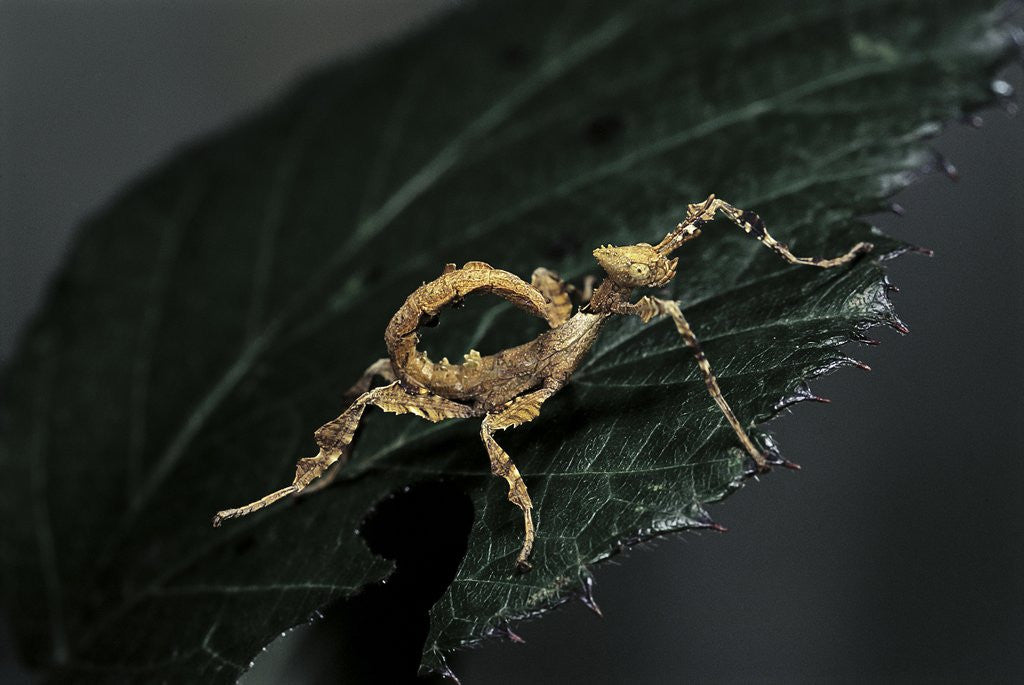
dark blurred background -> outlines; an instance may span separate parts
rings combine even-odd
[[[603,621],[577,603],[516,628],[526,645],[493,644],[458,655],[451,663],[465,683],[836,681],[864,680],[1020,682],[1024,677],[1024,451],[1021,447],[1024,325],[1024,119],[998,110],[983,113],[982,128],[954,124],[933,143],[959,170],[960,181],[931,176],[896,197],[907,215],[873,217],[893,235],[935,249],[935,258],[907,256],[891,264],[891,278],[902,290],[895,303],[913,333],[905,337],[881,330],[882,346],[849,350],[872,366],[873,372],[844,371],[813,385],[832,405],[802,405],[772,424],[787,457],[804,465],[800,473],[781,472],[749,485],[712,512],[730,533],[674,536],[638,549],[595,571]],[[0,361],[6,360],[67,249],[82,218],[96,210],[128,181],[165,158],[180,144],[229,123],[274,96],[305,69],[405,32],[453,3],[449,0],[389,0],[270,2],[40,2],[0,1]],[[311,634],[302,628],[269,649],[243,683],[302,682]],[[7,629],[0,627],[0,683],[28,681],[13,661]],[[1021,72],[1016,66],[1001,77],[1020,88]]]

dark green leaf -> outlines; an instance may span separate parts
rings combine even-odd
[[[941,123],[993,100],[987,84],[1012,43],[986,2],[787,2],[487,3],[459,9],[438,25],[384,52],[319,73],[267,112],[237,129],[195,146],[134,187],[87,225],[41,316],[6,374],[3,445],[5,602],[29,663],[67,679],[220,682],[236,678],[262,646],[327,603],[388,575],[392,564],[370,553],[356,529],[376,502],[408,484],[442,478],[470,493],[476,510],[466,556],[451,587],[434,607],[424,663],[440,669],[442,651],[501,631],[506,622],[544,610],[581,591],[591,565],[637,539],[710,524],[704,507],[738,488],[745,460],[670,325],[618,322],[609,329],[583,369],[535,422],[502,437],[530,486],[540,526],[532,574],[511,574],[522,521],[489,469],[473,422],[423,423],[412,417],[370,415],[343,481],[328,491],[213,530],[210,515],[289,483],[296,458],[313,453],[311,431],[342,409],[341,392],[383,351],[382,328],[407,294],[447,263],[481,259],[526,276],[539,264],[576,278],[595,268],[588,254],[596,244],[658,240],[691,203],[712,192],[759,213],[798,254],[833,255],[868,237],[886,254],[901,249],[857,219],[935,162],[920,142]],[[803,397],[805,380],[849,362],[838,347],[875,323],[896,323],[876,259],[828,272],[788,267],[730,225],[716,224],[682,254],[676,290],[738,415],[750,424]],[[449,350],[494,350],[535,333],[508,307],[495,306],[478,318],[442,322],[431,343]]]

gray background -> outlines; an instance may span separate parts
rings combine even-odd
[[[899,237],[935,248],[935,258],[908,256],[891,264],[891,277],[903,290],[896,305],[913,332],[903,339],[889,331],[879,331],[882,347],[850,349],[876,371],[845,371],[814,385],[833,405],[801,405],[773,425],[787,456],[805,466],[801,473],[780,472],[744,489],[713,512],[730,533],[676,536],[644,547],[596,570],[603,621],[576,604],[518,628],[527,645],[495,644],[459,656],[453,664],[465,683],[804,681],[867,679],[1021,681],[1024,626],[1024,450],[1020,448],[1024,231],[1024,125],[995,110],[980,130],[954,125],[933,143],[960,169],[960,182],[932,176],[898,196],[908,215],[876,217],[876,223]],[[305,68],[403,31],[450,3],[443,0],[269,3],[263,2],[5,2],[0,5],[0,360],[7,357],[84,216],[96,210],[129,180],[168,156],[179,144],[224,125],[273,96]],[[299,682],[300,670],[287,643],[260,658],[249,682]],[[23,679],[11,661],[9,642],[0,631],[0,682]],[[1019,68],[1005,78],[1020,85]]]

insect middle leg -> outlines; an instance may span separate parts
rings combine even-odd
[[[767,468],[768,462],[761,450],[752,441],[724,397],[700,343],[698,339],[675,301],[667,300],[646,296],[637,303],[636,312],[645,322],[658,315],[666,315],[672,319],[678,332],[692,352],[704,379],[707,390],[734,431],[743,447],[753,459],[759,470]]]
[[[532,420],[538,416],[542,403],[556,392],[557,388],[546,387],[519,397],[507,403],[500,412],[487,414],[481,425],[481,438],[489,454],[492,473],[505,479],[509,487],[508,499],[522,510],[523,514],[525,534],[523,546],[516,560],[516,568],[522,572],[530,570],[531,566],[528,561],[535,540],[535,530],[532,518],[532,502],[520,472],[509,456],[495,440],[493,434],[497,431],[517,426]]]
[[[571,316],[573,307],[568,286],[561,279],[557,274],[543,267],[538,267],[531,275],[531,285],[543,294],[548,301],[551,314],[549,321],[551,328],[559,326]]]
[[[437,422],[450,418],[466,418],[480,414],[473,408],[424,391],[408,391],[396,382],[363,393],[337,418],[320,427],[313,435],[320,450],[316,456],[301,459],[297,462],[295,476],[291,485],[276,491],[242,507],[220,511],[214,516],[213,525],[218,527],[223,520],[244,516],[263,508],[287,496],[301,492],[333,465],[345,456],[367,406],[374,405],[387,412],[398,414],[411,413],[433,422]]]
[[[594,285],[597,279],[592,275],[585,276],[581,288],[565,282],[555,273],[543,267],[538,267],[532,274],[531,285],[538,290],[548,299],[553,315],[551,319],[552,328],[562,324],[571,316],[573,308],[573,295],[581,305],[589,302],[594,291]]]

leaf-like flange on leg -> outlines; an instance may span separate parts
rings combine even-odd
[[[331,466],[339,459],[342,453],[341,450],[333,450],[326,452],[322,449],[315,457],[301,458],[296,465],[296,471],[293,483],[298,489],[306,488],[312,481],[318,478]]]
[[[508,499],[522,510],[524,519],[524,542],[516,561],[516,569],[521,572],[529,571],[532,567],[528,561],[532,549],[535,536],[535,530],[532,518],[532,502],[520,472],[507,453],[493,438],[493,432],[521,425],[539,416],[541,404],[557,391],[552,388],[543,388],[510,401],[499,413],[488,414],[481,425],[480,434],[490,458],[492,473],[505,479],[509,486]]]
[[[241,517],[265,507],[289,495],[300,492],[321,476],[344,455],[354,437],[366,407],[372,404],[387,412],[398,414],[411,413],[433,422],[451,418],[465,418],[475,415],[473,408],[432,394],[426,391],[408,392],[396,381],[388,385],[364,393],[335,419],[323,425],[313,435],[320,449],[316,456],[298,460],[292,485],[270,494],[256,501],[238,508],[220,511],[214,517],[213,526],[219,526],[224,519]],[[379,374],[379,362],[366,371]]]

